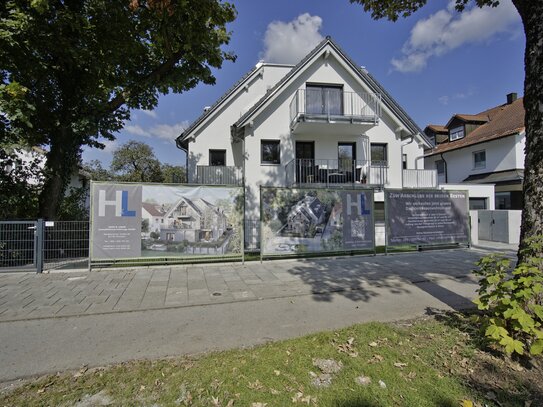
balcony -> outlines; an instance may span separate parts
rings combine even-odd
[[[243,185],[243,176],[241,167],[229,166],[211,166],[197,165],[196,178],[192,183],[194,184],[207,185],[234,185],[239,186]]]
[[[333,186],[343,186],[383,188],[388,182],[388,166],[386,162],[380,162],[364,160],[336,159],[295,159],[287,163],[285,167],[287,187],[312,185],[318,188]]]
[[[324,131],[330,131],[329,127],[323,127],[323,123],[334,125],[334,132],[339,135],[356,132],[359,134],[378,124],[380,116],[381,94],[346,92],[340,89],[325,89],[321,90],[307,89],[298,89],[290,104],[290,126],[292,133],[297,134],[308,132],[314,133],[320,129]]]
[[[403,170],[402,181],[404,188],[435,188],[438,186],[437,177],[437,170],[410,169]]]

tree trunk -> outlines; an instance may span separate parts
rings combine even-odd
[[[526,246],[526,239],[532,236],[543,235],[543,2],[539,0],[512,0],[522,18],[526,39],[524,97],[526,139],[525,156],[525,166],[523,190],[523,206],[519,252],[517,257],[520,264],[524,259],[521,252]],[[541,257],[543,253],[535,253]]]
[[[72,174],[77,168],[79,153],[78,148],[73,146],[73,138],[71,134],[65,130],[61,130],[57,137],[52,137],[50,150],[47,154],[47,158],[44,171],[45,177],[44,186],[39,197],[39,217],[46,219],[55,219],[61,202],[64,197],[64,192]]]

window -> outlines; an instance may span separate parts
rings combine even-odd
[[[371,143],[371,159],[372,165],[388,165],[387,148],[387,144],[385,143]]]
[[[407,154],[403,154],[402,157],[402,169],[405,170],[407,169]]]
[[[487,209],[487,199],[485,198],[469,198],[469,209],[472,210],[483,210]]]
[[[473,153],[473,160],[474,164],[473,168],[476,169],[482,169],[486,167],[486,153],[483,149],[483,151],[478,151]]]
[[[512,207],[511,192],[496,192],[495,195],[495,209],[511,209]]]
[[[464,126],[460,126],[458,127],[457,127],[450,129],[450,137],[449,135],[450,141],[458,140],[464,137]]]
[[[439,161],[435,161],[435,164],[438,175],[442,175],[441,176],[445,175],[445,161],[443,160],[437,160]]]
[[[280,140],[261,140],[261,164],[280,164]]]
[[[225,166],[226,164],[226,150],[209,150],[209,165],[212,166]]]
[[[353,171],[353,165],[356,160],[356,143],[351,142],[349,143],[338,143],[338,151],[339,169],[342,171]]]
[[[306,87],[306,113],[311,114],[320,114],[343,115],[343,88],[339,85],[308,85]]]

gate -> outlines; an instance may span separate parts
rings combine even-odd
[[[37,271],[38,257],[38,222],[34,221],[0,221],[0,271]]]
[[[521,211],[509,210],[478,210],[478,238],[481,240],[508,243],[512,243],[514,244],[519,242]]]

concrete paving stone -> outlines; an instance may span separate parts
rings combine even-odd
[[[70,315],[80,315],[85,313],[88,308],[89,308],[90,304],[78,304],[76,305],[66,305],[61,308],[55,315],[57,316]]]
[[[153,286],[149,285],[145,291],[147,293],[165,293],[167,290],[167,286],[165,285],[155,285]]]
[[[231,293],[234,299],[239,300],[252,299],[256,298],[255,294],[251,291],[247,291],[231,291]]]
[[[148,305],[163,305],[166,296],[164,295],[150,295],[146,296],[142,299],[141,304]]]
[[[61,305],[55,305],[53,306],[41,306],[36,308],[30,312],[27,316],[32,318],[41,317],[51,317],[53,316],[65,306]]]
[[[85,298],[82,302],[83,303],[96,304],[100,304],[104,303],[108,300],[109,296],[105,296],[101,295],[96,296],[92,295],[94,296],[89,296]]]
[[[189,280],[187,286],[189,290],[204,289],[208,290],[207,289],[207,285],[205,281],[203,280]]]
[[[193,299],[203,297],[209,297],[210,294],[208,290],[206,289],[189,289],[188,292],[188,298],[191,303]]]
[[[123,311],[129,310],[138,309],[141,303],[141,301],[122,301],[120,299],[114,307],[114,310]]]
[[[244,291],[248,290],[248,285],[246,284],[242,281],[227,281],[226,283],[229,290],[234,291]]]
[[[114,304],[110,304],[106,302],[107,303],[102,303],[98,304],[96,303],[90,304],[90,305],[86,312],[87,314],[100,313],[105,313],[112,312],[114,309]]]

